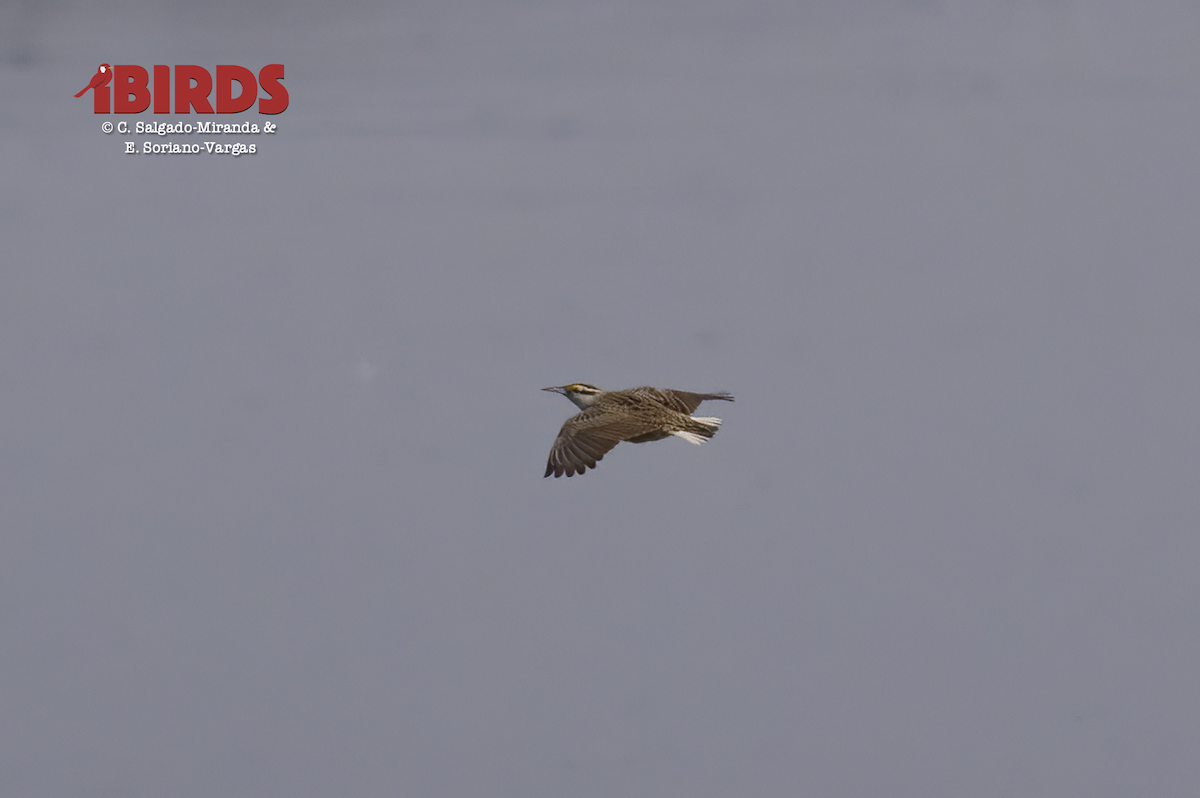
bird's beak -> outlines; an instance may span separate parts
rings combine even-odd
[[[548,387],[541,390],[546,391],[553,392],[565,395],[565,391],[564,387]]]

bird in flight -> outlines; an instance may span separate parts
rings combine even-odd
[[[88,85],[73,97],[78,98],[90,89],[98,88],[107,84],[112,79],[112,69],[110,65],[106,63],[99,64],[96,74],[92,78]]]
[[[637,443],[659,440],[673,435],[698,445],[711,438],[721,423],[721,418],[691,416],[702,402],[709,400],[735,401],[728,392],[700,393],[643,387],[614,391],[604,391],[589,384],[575,383],[542,390],[562,394],[582,410],[565,422],[552,446],[544,476],[572,476],[595,467],[604,455],[621,441]]]

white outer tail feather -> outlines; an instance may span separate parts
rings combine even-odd
[[[708,438],[692,432],[684,431],[676,431],[671,434],[696,445],[700,445],[706,442]],[[692,417],[693,420],[707,426],[715,428],[720,426],[722,419],[715,417]]]

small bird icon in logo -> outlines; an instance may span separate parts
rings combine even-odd
[[[87,86],[74,96],[77,98],[81,96],[90,89],[98,88],[107,84],[112,79],[112,68],[108,63],[103,63],[99,65],[96,73]]]

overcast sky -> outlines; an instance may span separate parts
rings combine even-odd
[[[1049,0],[740,2],[419,2],[402,5],[35,3],[0,8],[0,561],[0,794],[14,798],[308,796],[727,798],[731,796],[1194,796],[1200,788],[1200,138],[1200,12],[1189,3]],[[82,89],[100,64],[286,65],[287,112],[233,118],[280,126],[245,156],[131,156],[101,122],[164,119],[94,115]],[[734,392],[737,403],[702,407],[726,422],[711,443],[621,444],[583,477],[542,480],[549,445],[574,406],[538,388],[572,382]]]

